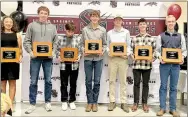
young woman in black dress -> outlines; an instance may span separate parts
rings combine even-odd
[[[22,57],[22,40],[21,35],[17,32],[18,30],[16,22],[10,17],[9,16],[5,16],[2,20],[1,25],[1,47],[19,47],[20,49],[20,59],[19,63],[2,63],[1,61],[1,86],[2,92],[6,93],[6,89],[7,81],[9,84],[9,95],[12,102],[13,102],[15,96],[16,90],[16,80],[20,79],[19,78],[20,64]]]

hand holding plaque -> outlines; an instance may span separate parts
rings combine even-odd
[[[152,60],[152,46],[135,46],[134,52],[135,54],[135,60],[150,60],[148,61]]]
[[[102,40],[85,40],[85,53],[88,54],[98,54],[102,53]]]
[[[33,54],[36,58],[38,56],[47,57],[51,57],[52,55],[52,43],[50,42],[33,42]]]
[[[65,61],[70,62],[74,62],[78,60],[78,48],[61,48],[61,56],[60,54],[61,60],[65,62]]]
[[[176,48],[178,49],[174,48],[162,48],[162,58],[165,63],[169,63],[180,64],[182,61],[182,53],[181,49]]]
[[[126,43],[111,43],[110,46],[110,56],[126,56],[127,54],[127,48]]]
[[[18,48],[1,48],[1,62],[19,62],[20,58],[20,49]]]

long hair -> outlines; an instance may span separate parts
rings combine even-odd
[[[4,24],[4,20],[7,18],[9,18],[13,21],[13,25],[11,29],[11,31],[13,31],[15,33],[19,32],[18,31],[18,26],[16,22],[12,17],[8,16],[4,16],[1,22],[1,32],[2,34],[5,30]]]

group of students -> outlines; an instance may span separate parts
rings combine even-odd
[[[44,6],[38,7],[39,20],[33,22],[28,25],[25,37],[23,42],[23,46],[27,53],[29,53],[31,58],[30,63],[30,76],[29,97],[30,105],[25,113],[28,114],[32,113],[35,109],[38,84],[37,86],[41,64],[43,69],[45,86],[44,90],[45,98],[45,108],[47,112],[52,111],[51,104],[51,98],[52,82],[51,84],[52,66],[53,58],[57,58],[60,63],[60,74],[61,84],[60,88],[61,94],[62,110],[67,110],[68,106],[72,109],[76,109],[75,100],[76,102],[76,87],[79,70],[79,62],[82,56],[84,59],[85,83],[86,88],[87,102],[85,111],[88,112],[92,111],[97,113],[98,109],[98,99],[100,88],[100,82],[103,65],[103,56],[106,51],[109,56],[108,69],[109,67],[109,96],[110,102],[108,107],[108,111],[112,111],[116,108],[115,90],[117,73],[119,73],[120,85],[120,93],[121,109],[128,113],[129,111],[129,107],[126,103],[126,74],[128,67],[128,56],[132,58],[133,62],[132,66],[134,79],[134,103],[131,109],[133,112],[138,109],[141,77],[142,76],[143,85],[142,96],[142,106],[144,112],[149,112],[149,108],[147,103],[149,88],[149,83],[152,66],[152,62],[156,59],[160,59],[160,77],[161,83],[159,92],[160,100],[160,110],[157,114],[157,116],[162,116],[166,111],[166,101],[168,76],[170,76],[170,112],[174,117],[178,117],[179,115],[176,109],[177,83],[179,78],[180,66],[184,62],[184,58],[187,54],[185,39],[183,35],[175,31],[174,28],[176,21],[175,17],[172,15],[167,16],[166,19],[167,30],[159,35],[157,39],[156,39],[146,32],[147,22],[144,18],[138,19],[139,34],[132,39],[130,37],[130,32],[126,29],[122,27],[123,19],[122,15],[116,15],[114,18],[114,28],[107,32],[105,28],[99,25],[100,18],[100,14],[97,10],[93,10],[90,14],[91,23],[82,29],[81,41],[74,33],[76,28],[74,23],[68,23],[65,25],[66,33],[64,36],[58,37],[56,27],[47,20],[50,12],[48,8]],[[3,20],[1,36],[1,41],[2,47],[18,47],[22,50],[21,36],[17,34],[14,20],[10,17],[5,17]],[[1,63],[2,69],[3,70],[1,79],[2,83],[2,91],[6,92],[6,82],[9,81],[10,87],[10,95],[12,102],[14,98],[16,89],[16,84],[15,80],[19,78],[19,63]],[[161,56],[162,48],[180,48],[182,51],[182,63],[178,64],[170,64],[164,62]],[[51,42],[53,45],[52,57],[34,57],[32,45],[33,42]],[[134,49],[138,45],[148,45],[153,47],[153,60],[135,60]],[[70,62],[63,61],[60,57],[60,50],[64,47],[78,48],[79,52],[77,60]],[[89,40],[102,40],[102,53],[98,54],[85,54],[85,40]],[[126,43],[127,47],[127,52],[126,56],[112,56],[110,53],[110,44],[115,42]],[[69,76],[70,78],[70,92],[67,91],[68,81]],[[22,51],[20,53],[20,63],[22,56]],[[94,82],[92,87],[92,81]]]

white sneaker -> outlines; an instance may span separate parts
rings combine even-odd
[[[52,111],[51,103],[46,103],[45,106],[45,108],[47,112]]]
[[[67,102],[62,102],[62,110],[65,111],[67,110],[68,106]]]
[[[71,110],[75,110],[76,108],[76,106],[74,102],[73,102],[69,104]]]
[[[25,113],[25,114],[29,114],[33,112],[35,110],[36,106],[34,105],[30,105],[29,108],[28,107]]]

